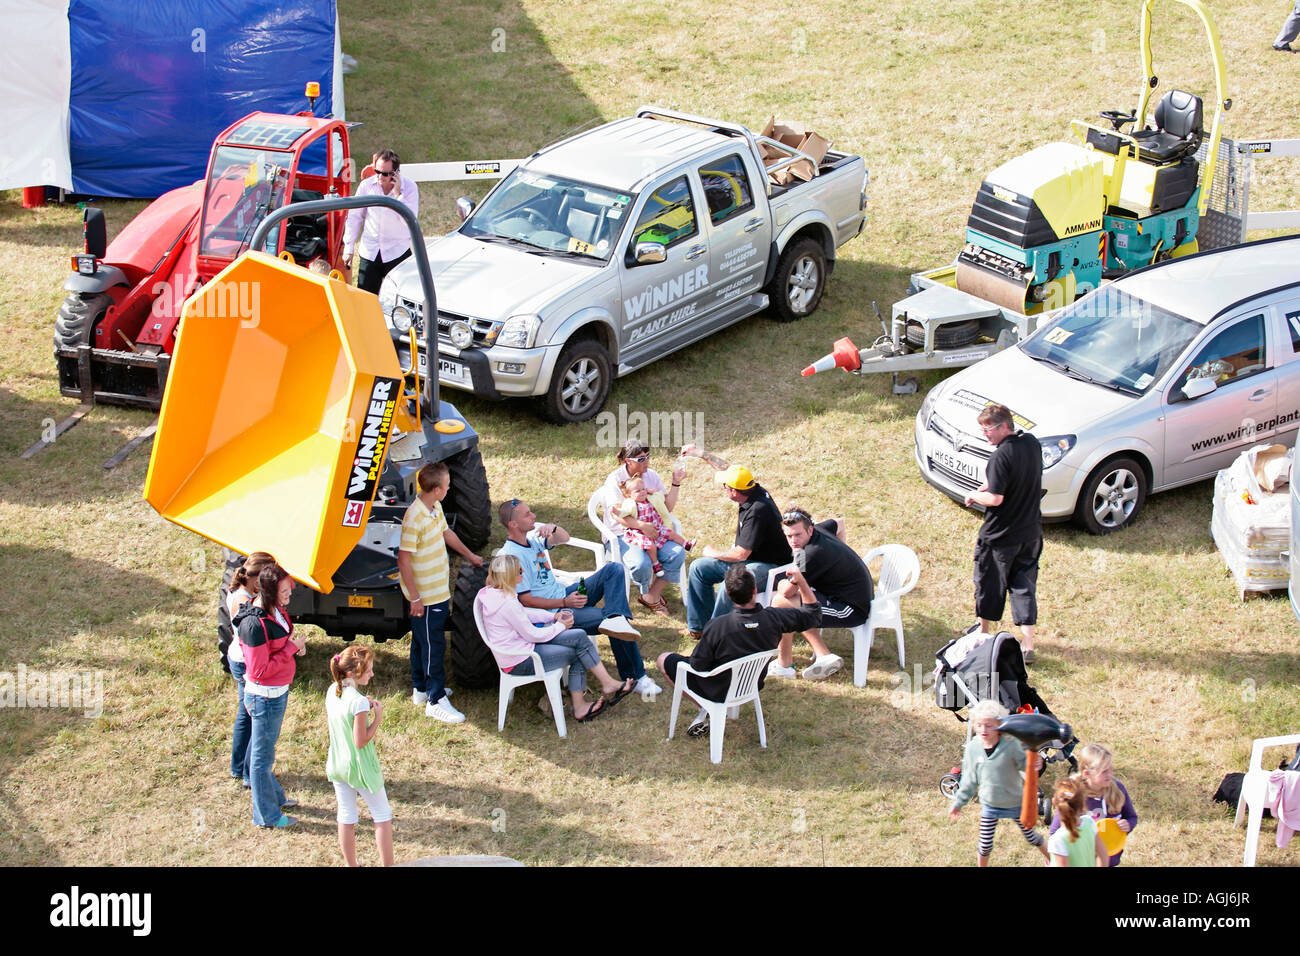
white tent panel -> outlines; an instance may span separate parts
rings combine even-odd
[[[0,73],[0,126],[5,132],[0,144],[0,189],[47,185],[72,190],[68,129],[71,74],[68,10],[69,0],[0,0],[0,22],[5,23],[0,35],[0,62],[6,65]]]

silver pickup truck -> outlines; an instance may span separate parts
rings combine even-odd
[[[634,116],[605,124],[534,153],[496,185],[476,208],[468,199],[457,203],[464,221],[456,231],[427,242],[437,294],[440,383],[490,398],[537,397],[544,415],[555,422],[580,422],[595,416],[606,404],[613,377],[625,375],[768,307],[777,321],[796,321],[817,309],[838,248],[862,230],[868,177],[861,157],[830,151],[821,160],[738,125],[655,108],[644,108]],[[423,299],[414,265],[407,261],[387,276],[379,299],[408,369],[410,328],[423,329]],[[768,173],[803,162],[818,172],[810,181],[771,186]],[[760,143],[770,156],[765,169]]]

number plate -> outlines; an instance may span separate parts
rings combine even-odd
[[[951,471],[979,483],[983,480],[982,470],[978,465],[961,458],[950,452],[938,447],[931,448],[930,456],[934,462]]]
[[[463,363],[440,357],[438,361],[440,381],[444,381],[462,385],[468,387],[472,385],[472,380],[469,368]],[[424,352],[419,352],[419,366],[421,374],[425,374],[427,370],[427,360]]]
[[[350,594],[348,597],[348,607],[355,608],[374,608],[373,596],[367,595]]]

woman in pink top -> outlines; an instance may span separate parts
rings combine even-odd
[[[483,624],[483,638],[502,670],[515,676],[527,676],[535,673],[530,653],[537,652],[546,671],[570,667],[568,682],[574,716],[580,722],[593,719],[632,691],[637,681],[629,679],[621,683],[613,678],[600,661],[596,648],[585,631],[573,627],[573,614],[568,609],[548,610],[526,608],[519,602],[515,589],[523,572],[518,560],[514,555],[502,554],[492,558],[486,584],[476,598]],[[598,680],[603,696],[589,704],[585,697],[587,670]]]

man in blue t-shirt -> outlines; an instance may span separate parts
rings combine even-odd
[[[578,583],[566,586],[555,577],[548,548],[569,542],[570,535],[557,524],[538,524],[534,512],[520,499],[511,499],[500,506],[498,515],[508,534],[502,553],[515,555],[520,562],[524,576],[517,589],[520,603],[527,607],[546,609],[571,608],[575,625],[590,634],[600,633],[608,636],[620,677],[637,680],[636,691],[642,694],[657,694],[662,689],[646,674],[637,639],[640,635],[630,622],[631,613],[627,599],[624,566],[615,562],[606,563],[601,569],[584,577],[585,594],[578,593]]]

